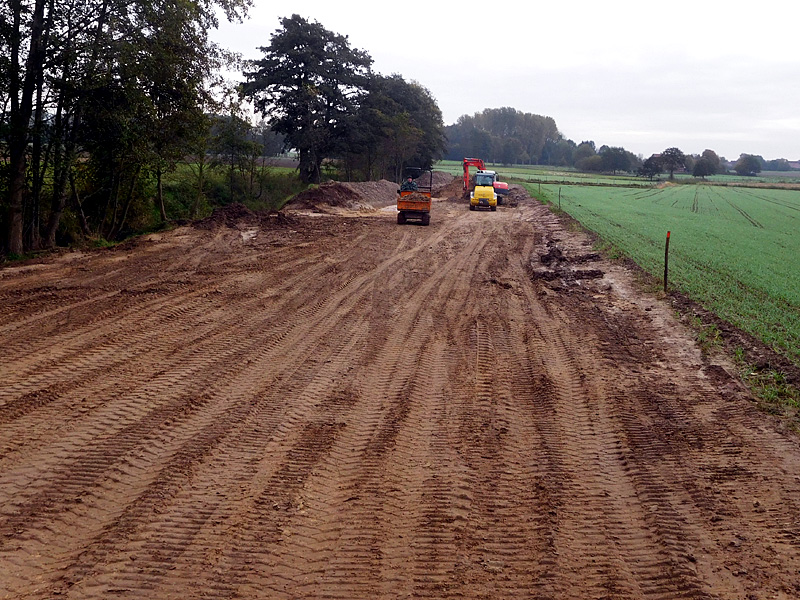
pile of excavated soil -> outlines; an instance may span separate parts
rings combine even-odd
[[[297,210],[311,210],[317,212],[327,212],[332,208],[340,208],[361,211],[373,211],[395,204],[399,185],[387,180],[363,182],[328,182],[298,194],[286,208]],[[437,196],[456,179],[448,173],[434,171],[432,181],[427,174],[417,180],[419,184],[426,187],[431,182],[433,195]]]
[[[425,202],[429,199],[426,195],[420,192],[413,192],[403,197],[403,200],[412,202],[417,201],[417,202],[421,201]]]
[[[272,212],[255,213],[242,204],[234,203],[223,207],[216,208],[210,216],[193,223],[194,228],[208,230],[214,230],[222,227],[235,228],[247,225],[264,227],[269,226],[278,226],[289,225],[292,221],[292,217],[282,213]]]
[[[388,180],[375,181],[352,183],[344,183],[340,184],[362,197],[363,201],[371,205],[376,209],[391,205],[396,202],[398,185]]]
[[[385,180],[377,182],[354,183],[328,182],[314,188],[309,189],[297,195],[287,208],[301,210],[313,210],[319,212],[325,212],[331,208],[341,208],[362,211],[372,211],[395,202],[398,185]]]
[[[440,196],[442,191],[455,181],[460,184],[461,180],[448,173],[439,171],[433,171],[432,191],[434,196]],[[423,182],[424,177],[417,181],[419,182]],[[427,180],[423,184],[427,186]]]
[[[529,195],[526,189],[521,186],[515,185],[510,185],[508,195],[507,193],[503,199],[503,205],[510,207],[514,207],[518,206],[520,201],[524,201],[525,199],[529,199]]]

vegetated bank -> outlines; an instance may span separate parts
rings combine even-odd
[[[562,210],[652,274],[663,275],[666,232],[671,231],[669,271],[670,286],[683,292],[726,321],[759,339],[795,364],[800,363],[800,272],[796,269],[800,246],[796,232],[800,223],[800,192],[793,190],[767,189],[702,185],[670,185],[645,189],[542,185],[542,198],[560,205]],[[539,185],[526,184],[531,193],[538,194]]]

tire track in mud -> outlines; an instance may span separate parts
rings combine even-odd
[[[140,564],[141,564],[141,563],[140,562]]]
[[[649,479],[636,471],[636,452],[627,449],[624,424],[637,420],[636,413],[615,410],[625,396],[615,397],[607,377],[591,365],[604,365],[612,373],[614,364],[597,352],[602,347],[582,325],[590,321],[560,316],[559,312],[540,304],[529,294],[532,322],[536,324],[537,335],[531,337],[530,364],[542,363],[546,404],[542,406],[542,421],[551,421],[552,427],[544,433],[551,462],[560,475],[560,495],[567,499],[556,508],[559,526],[553,543],[560,558],[554,567],[557,597],[573,595],[596,598],[611,594],[619,598],[709,597],[685,557],[690,554],[681,540],[688,538],[683,516],[672,507],[666,482]],[[580,582],[571,581],[567,573],[579,570],[583,573]],[[570,581],[570,588],[562,587],[565,581]],[[652,557],[648,563],[641,557]]]
[[[752,432],[759,430],[758,419],[750,406],[725,400],[696,369],[683,372],[680,378],[667,378],[662,370],[653,368],[654,363],[671,364],[680,360],[658,349],[650,357],[630,345],[633,340],[620,339],[610,330],[600,327],[596,331],[614,347],[625,350],[611,366],[628,376],[619,379],[611,392],[613,415],[623,426],[627,445],[625,459],[644,505],[648,510],[646,522],[670,566],[661,572],[672,573],[673,594],[681,593],[690,597],[745,597],[761,587],[740,581],[739,576],[749,570],[769,569],[768,562],[777,555],[771,548],[781,546],[781,522],[768,523],[764,517],[771,512],[762,506],[761,497],[773,508],[780,504],[783,517],[797,515],[800,481],[774,494],[765,490],[762,481],[781,478],[776,471],[781,460],[771,448],[788,451],[786,441],[778,438],[757,441]],[[736,577],[721,578],[716,573],[715,563],[721,564]],[[625,330],[629,323],[616,323],[617,330]],[[715,582],[713,593],[707,588],[710,581]],[[754,522],[759,532],[751,531]],[[651,340],[659,335],[653,330]],[[796,516],[788,519],[797,522]]]
[[[376,559],[390,553],[383,547],[381,522],[390,523],[401,520],[400,530],[407,533],[409,525],[392,505],[403,505],[407,500],[397,493],[407,486],[400,483],[386,486],[387,473],[381,471],[389,456],[397,456],[398,439],[407,429],[407,424],[431,390],[424,384],[427,368],[437,362],[425,359],[420,369],[419,357],[429,353],[421,349],[427,345],[430,308],[425,308],[425,299],[439,286],[426,280],[398,312],[400,321],[392,324],[390,336],[385,338],[375,356],[365,367],[376,374],[368,388],[351,390],[348,402],[334,401],[331,406],[347,410],[335,418],[349,423],[313,484],[326,492],[309,496],[325,499],[324,506],[316,507],[313,527],[302,519],[291,529],[297,542],[263,559],[266,575],[253,589],[270,589],[273,597],[292,597],[315,590],[317,597],[327,597],[320,590],[337,588],[336,594],[348,597],[373,597],[368,588],[380,580]],[[330,521],[323,516],[319,525],[320,513],[330,515]],[[328,477],[339,477],[341,481],[328,481]],[[438,381],[444,379],[438,367]],[[413,365],[406,357],[416,357]],[[302,504],[307,501],[301,498],[296,501]],[[256,555],[264,553],[254,548]],[[386,273],[391,280],[394,273]],[[383,572],[384,578],[391,574]]]
[[[17,332],[20,338],[18,345],[10,348],[15,372],[27,367],[27,375],[41,370],[44,360],[48,365],[62,363],[64,358],[89,351],[97,355],[97,342],[108,336],[126,338],[115,343],[129,347],[136,342],[153,344],[151,339],[130,341],[126,336],[125,326],[133,320],[146,335],[153,330],[159,331],[162,338],[172,331],[186,330],[188,321],[197,320],[204,324],[213,323],[231,312],[222,302],[234,296],[233,288],[247,295],[242,285],[236,285],[235,278],[243,271],[233,267],[228,261],[215,266],[215,278],[201,285],[180,284],[177,289],[166,287],[158,292],[159,297],[121,307],[114,305],[91,314],[95,315],[82,324],[79,319],[72,319],[70,331],[46,339],[39,345],[23,342],[28,336],[23,332]],[[305,270],[274,274],[257,271],[260,279],[270,278],[282,282],[283,295],[305,281],[318,282],[331,274],[335,269],[320,257],[319,261],[309,260]],[[158,280],[134,285],[150,289],[174,282],[163,277]],[[122,299],[133,294],[129,282],[121,282],[117,293]],[[259,307],[260,296],[248,298],[250,308]],[[356,251],[347,248],[343,261],[352,258]],[[208,302],[207,296],[218,297],[217,303]],[[180,273],[181,277],[195,277],[195,273]],[[72,312],[79,307],[67,306],[62,309]],[[274,314],[279,314],[287,307],[276,307]],[[24,361],[27,356],[33,359],[28,367]],[[98,301],[109,300],[109,295],[103,295]],[[177,290],[183,291],[180,297],[174,297]],[[216,314],[208,314],[209,309],[216,310]],[[102,346],[116,347],[112,342]],[[252,287],[257,290],[261,287],[254,283]]]
[[[294,291],[303,278],[302,273],[285,281],[280,304],[265,314],[257,298],[236,299],[233,304],[216,303],[216,313],[209,313],[206,303],[193,306],[191,313],[205,314],[199,328],[185,323],[191,315],[186,304],[188,298],[196,298],[205,294],[205,289],[164,302],[152,319],[144,319],[142,314],[154,311],[152,304],[114,320],[122,329],[133,320],[136,324],[135,331],[123,335],[123,339],[110,341],[98,348],[89,343],[86,350],[54,371],[44,371],[33,379],[24,371],[17,384],[3,390],[0,398],[8,393],[11,398],[0,406],[0,430],[11,435],[16,431],[26,431],[26,446],[30,447],[30,433],[40,423],[52,422],[52,415],[57,411],[61,414],[78,412],[79,416],[100,409],[106,398],[132,392],[152,378],[152,373],[171,372],[187,360],[186,349],[191,349],[194,355],[204,354],[213,359],[202,364],[195,374],[206,370],[227,357],[217,348],[230,345],[230,329],[243,326],[241,315],[258,311],[264,320],[276,319],[287,310],[287,305],[298,305],[301,294]],[[55,379],[60,380],[57,385],[18,394],[19,385],[35,388],[40,384]],[[324,263],[315,275],[316,264],[309,265],[314,282],[333,269]],[[261,326],[255,323],[237,334],[245,339],[258,334]],[[50,428],[41,431],[40,436],[45,441],[55,433]],[[6,445],[0,448],[0,456],[7,455],[15,449]],[[10,426],[4,424],[18,419],[33,412],[30,418]],[[39,410],[52,403],[56,404],[45,411]],[[348,249],[347,254],[354,255],[356,250]],[[107,336],[107,324],[101,331]],[[15,372],[19,365],[12,361]],[[126,384],[120,389],[119,380]],[[110,378],[115,373],[117,382]],[[83,369],[89,369],[90,378]]]
[[[310,312],[314,312],[313,309],[312,311],[308,311]],[[303,316],[307,316],[305,315],[300,315]],[[229,340],[228,340],[229,342],[231,341]],[[236,362],[235,360],[234,362]],[[302,324],[302,321],[301,322]]]
[[[695,360],[655,345],[660,331],[639,311],[594,284],[531,281],[527,262],[543,229],[556,226],[548,212],[530,207],[477,214],[445,205],[429,228],[389,226],[386,219],[334,220],[282,245],[224,246],[227,234],[216,234],[204,253],[169,275],[190,282],[111,314],[108,303],[97,325],[130,326],[141,367],[104,362],[106,378],[80,364],[92,360],[89,339],[70,338],[81,382],[55,361],[37,363],[52,376],[1,405],[0,449],[13,449],[0,458],[0,532],[0,594],[33,598],[249,597],[292,598],[743,598],[759,592],[790,595],[798,562],[798,448],[746,406],[722,399]],[[129,276],[121,267],[113,276],[131,288],[152,289],[153,272]],[[288,247],[295,248],[290,269],[270,265]],[[29,332],[43,348],[52,332],[43,325]],[[145,306],[177,311],[170,320],[147,314]],[[98,395],[89,408],[72,405],[83,395]],[[146,331],[166,331],[148,344]],[[548,239],[567,236],[553,228]],[[215,288],[222,294],[199,301]]]
[[[188,445],[179,452],[185,455],[195,457],[187,463],[191,464],[207,455],[235,429],[239,427],[246,416],[250,414],[255,400],[248,395],[238,405],[234,404],[233,409],[228,409],[221,415],[209,415],[201,429],[196,428],[192,431]],[[146,515],[137,509],[138,504],[134,502],[134,515],[127,518],[118,519],[112,526],[109,531],[108,539],[117,540],[124,538],[121,534],[129,529],[131,523],[144,523]],[[163,499],[171,496],[169,490],[176,482],[156,481],[155,490],[151,489],[146,490],[140,497],[149,498],[154,497]],[[176,471],[171,465],[167,465],[162,471],[168,474]],[[109,548],[103,548],[102,556],[107,556]],[[151,510],[150,504],[144,503],[144,510]],[[152,468],[152,465],[143,465],[143,468]],[[95,542],[93,546],[104,546]],[[265,359],[265,366],[269,361]],[[227,394],[232,394],[228,389]],[[178,483],[182,483],[179,478]]]

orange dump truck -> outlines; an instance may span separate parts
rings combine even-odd
[[[432,182],[432,171],[429,171],[430,177],[427,187],[413,179],[411,186],[404,183],[398,191],[397,210],[397,224],[404,224],[409,220],[419,220],[425,226],[429,225],[430,221]]]

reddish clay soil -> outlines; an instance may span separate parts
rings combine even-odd
[[[566,230],[554,216],[519,190],[496,212],[469,212],[455,183],[435,198],[430,226],[397,225],[392,207],[376,197],[371,209],[333,202],[336,214],[306,208],[263,216],[234,206],[201,222],[102,251],[69,253],[0,269],[0,579],[0,598],[531,599],[795,599],[800,597],[800,443],[760,411],[723,361],[704,360],[669,305],[636,291],[629,271],[601,260],[583,234]]]

